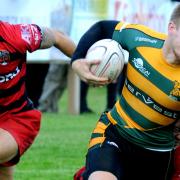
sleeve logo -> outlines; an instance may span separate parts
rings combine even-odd
[[[29,44],[31,44],[32,40],[31,30],[29,26],[25,24],[22,24],[21,27],[21,38]]]

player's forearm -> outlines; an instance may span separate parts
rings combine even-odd
[[[54,46],[64,53],[66,55],[69,57],[73,57],[72,56],[75,50],[76,46],[74,42],[66,35],[63,33],[59,31],[56,31],[55,34],[55,42]]]
[[[41,27],[42,39],[42,40],[41,44],[40,49],[44,49],[49,48],[53,46],[55,46],[57,48],[66,55],[70,57],[71,57],[74,52],[74,51],[76,47],[75,43],[65,34],[63,32],[53,29],[45,27]]]

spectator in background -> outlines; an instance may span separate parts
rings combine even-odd
[[[58,102],[61,97],[67,86],[67,82],[68,66],[70,65],[66,64],[51,64],[49,67],[49,69],[44,81],[42,93],[40,97],[38,105],[38,109],[43,112],[47,112],[58,113],[59,111],[59,106]]]
[[[38,49],[44,49],[49,48],[53,46],[64,53],[70,58],[75,49],[75,45],[71,39],[67,36],[61,32],[56,30],[44,27],[40,27],[34,24],[9,24],[9,23],[0,21],[0,180],[13,180],[13,170],[15,165],[19,162],[20,158],[24,153],[32,144],[35,138],[39,132],[40,126],[41,113],[33,107],[33,103],[31,101],[27,96],[25,84],[26,70],[26,55],[27,51],[32,52]]]
[[[28,96],[33,102],[34,107],[37,108],[39,104],[39,102],[38,102],[42,92],[42,88],[45,80],[45,77],[48,71],[49,65],[48,63],[27,63],[26,74],[26,87],[28,95]],[[37,88],[34,88],[35,87]]]
[[[89,85],[86,83],[82,81],[80,83],[81,87],[80,88],[80,111],[81,115],[83,113],[93,113],[93,110],[92,109],[88,107],[87,98],[88,93],[89,89]],[[107,85],[107,99],[106,97],[107,101],[106,110],[107,110],[111,109],[116,101],[117,93],[117,91],[118,83],[116,82],[112,83],[111,83]]]
[[[50,64],[47,75],[46,75],[42,90],[42,92],[38,101],[38,109],[42,111],[43,112],[52,112],[56,113],[59,111],[59,107],[58,102],[67,86],[68,64],[68,62],[64,64],[60,64],[50,63]],[[71,30],[72,20],[72,5],[67,3],[65,2],[67,1],[61,1],[55,8],[51,13],[51,27],[62,31],[69,35]],[[54,60],[55,59],[60,61],[61,59],[64,60],[68,58],[63,54],[60,54],[57,50],[56,48],[51,48],[50,53],[50,58]]]

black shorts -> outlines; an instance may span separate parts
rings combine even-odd
[[[173,151],[163,152],[159,152],[145,149],[133,144],[121,137],[120,137],[115,128],[112,124],[105,130],[105,134],[106,140],[99,146],[91,147],[88,152],[86,158],[86,170],[83,174],[84,180],[88,179],[91,173],[98,171],[106,171],[111,173],[115,175],[118,180],[135,180],[133,179],[142,180],[170,180],[172,175],[173,163]]]

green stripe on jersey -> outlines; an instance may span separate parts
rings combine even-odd
[[[103,134],[101,133],[92,133],[91,135],[91,139],[99,137],[103,137]]]
[[[162,48],[163,44],[164,44],[164,40],[159,39],[148,35],[141,31],[140,30],[127,28],[128,29],[123,29],[122,31],[116,30],[114,31],[112,39],[113,39],[120,43],[122,47],[123,48],[129,51],[137,47],[143,46],[146,47]],[[124,38],[125,37],[127,38]]]
[[[105,114],[106,113],[103,113],[100,118],[99,121],[100,123],[101,121],[104,125],[108,126],[110,123],[110,122]]]
[[[117,111],[115,106],[111,109],[110,113],[112,117],[117,123],[119,125],[125,127],[123,126],[127,126],[127,124],[122,118],[122,116],[121,118]]]
[[[140,54],[135,48],[132,53],[131,51],[129,58],[129,62],[134,68],[137,71],[148,80],[152,82],[154,85],[168,96],[169,96],[170,92],[173,88],[173,82],[171,81],[161,74],[160,73],[160,72],[153,68]]]
[[[116,125],[117,129],[120,135],[129,141],[135,144],[144,148],[148,148],[160,150],[169,150],[173,148],[175,143],[174,138],[172,131],[173,125],[171,126],[161,127],[163,128],[147,131],[143,131],[143,132],[136,129],[128,128],[121,128],[123,127]]]
[[[171,118],[175,119],[175,120],[179,118],[179,111],[173,111],[161,105],[157,102],[154,100],[144,92],[138,88],[127,79],[125,80],[125,84],[130,93],[140,100],[142,102],[147,106],[159,113],[169,118]]]
[[[162,126],[158,124],[153,122],[146,118],[142,115],[140,114],[131,107],[127,102],[123,96],[121,96],[120,103],[120,104],[123,109],[124,112],[125,110],[126,115],[127,113],[129,117],[140,126],[146,130],[157,128],[161,127]]]

